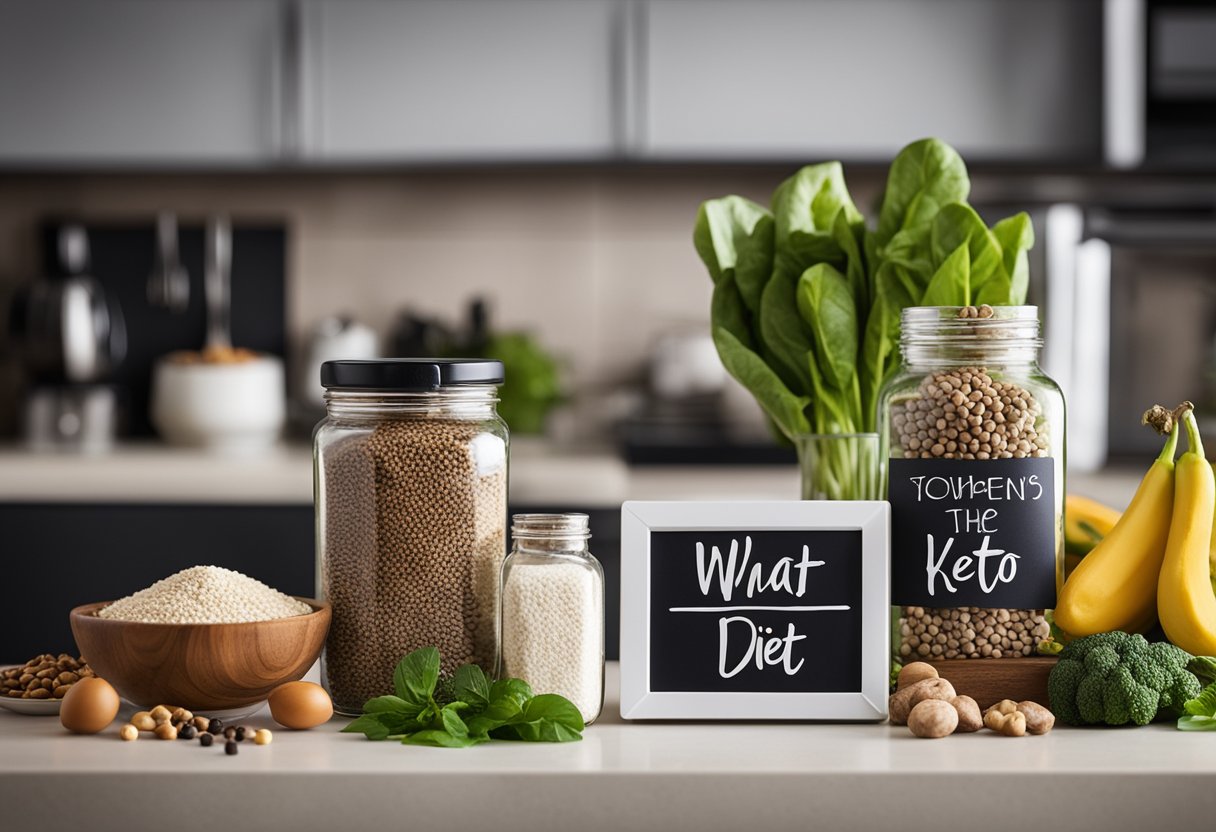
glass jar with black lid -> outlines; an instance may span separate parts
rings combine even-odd
[[[322,678],[339,714],[359,714],[366,699],[393,692],[393,670],[402,657],[422,647],[437,646],[446,673],[469,661],[492,673],[498,649],[499,575],[506,547],[508,427],[496,412],[497,390],[503,379],[503,365],[497,361],[470,359],[385,359],[324,362],[321,373],[328,413],[314,433],[314,473],[318,591],[333,607],[332,624],[322,658]]]
[[[892,513],[891,563],[892,598],[900,629],[892,647],[899,661],[1027,657],[1051,634],[1045,611],[1054,606],[1064,567],[1063,529],[1065,410],[1061,391],[1036,363],[1042,344],[1036,307],[910,307],[901,312],[901,369],[882,387],[878,417]]]

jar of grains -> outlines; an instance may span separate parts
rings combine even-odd
[[[1038,368],[1039,326],[1036,307],[983,307],[911,307],[902,311],[900,348],[904,365],[884,386],[879,401],[879,422],[887,468],[887,491],[892,510],[891,589],[899,620],[899,637],[893,645],[897,661],[1029,657],[1051,633],[1044,611],[1052,607],[1063,578],[1064,402],[1059,387]]]
[[[332,621],[322,659],[322,677],[339,714],[358,715],[366,699],[394,692],[393,669],[407,653],[432,645],[440,649],[444,673],[471,662],[492,673],[496,656],[499,578],[506,547],[508,429],[495,407],[504,369],[499,361],[448,359],[389,359],[369,361],[328,361],[321,368],[321,383],[326,389],[327,415],[314,433],[318,592],[332,604]]]
[[[599,561],[588,551],[588,517],[584,514],[517,514],[513,518],[514,547],[503,565],[500,676],[525,678],[536,691],[561,694],[579,708],[586,724],[591,724],[602,711],[604,684],[604,575]]]

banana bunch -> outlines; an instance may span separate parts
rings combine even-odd
[[[1157,407],[1145,414],[1145,420],[1169,435],[1162,450],[1143,479],[1129,507],[1110,530],[1071,572],[1059,595],[1053,620],[1069,635],[1076,637],[1117,630],[1144,632],[1159,620],[1170,642],[1195,655],[1216,655],[1216,541],[1213,537],[1213,517],[1216,506],[1216,477],[1206,458],[1191,404],[1185,403],[1173,412]],[[1175,461],[1181,423],[1188,438],[1188,451]]]

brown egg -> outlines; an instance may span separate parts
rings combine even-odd
[[[295,729],[307,729],[326,723],[333,715],[332,701],[324,689],[319,684],[303,681],[294,681],[279,686],[269,695],[269,707],[274,720],[285,727]]]
[[[120,707],[120,698],[114,688],[106,681],[98,677],[85,677],[76,682],[64,696],[60,710],[60,719],[63,726],[73,732],[87,734],[98,733],[111,724],[117,715]]]

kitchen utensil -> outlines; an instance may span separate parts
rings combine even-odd
[[[232,253],[231,226],[226,218],[215,218],[208,224],[206,238],[206,260],[204,280],[204,291],[207,309],[207,323],[206,346],[207,350],[231,348],[231,310],[230,273]]]
[[[157,245],[155,263],[147,283],[147,298],[150,305],[163,307],[175,314],[183,313],[189,304],[190,285],[189,276],[179,259],[177,218],[171,213],[163,212],[157,215]]]
[[[233,363],[205,362],[182,363],[169,356],[158,361],[153,372],[151,419],[158,432],[172,444],[203,447],[223,453],[242,454],[264,450],[276,441],[285,419],[283,362],[276,356],[261,354],[253,358]]]
[[[100,284],[88,274],[89,263],[88,242],[84,229],[78,225],[65,225],[58,235],[59,266],[62,276],[35,280],[19,292],[13,304],[12,325],[14,339],[19,345],[25,365],[36,381],[54,383],[87,383],[101,380],[124,358],[126,347],[125,327],[119,306],[110,302]]]
[[[200,713],[245,707],[262,701],[279,685],[302,678],[317,659],[330,625],[331,609],[327,602],[301,597],[315,610],[309,614],[260,622],[216,624],[155,624],[102,619],[95,614],[111,602],[91,603],[71,610],[70,619],[75,641],[95,672],[113,685],[124,699],[146,708],[167,702]]]

